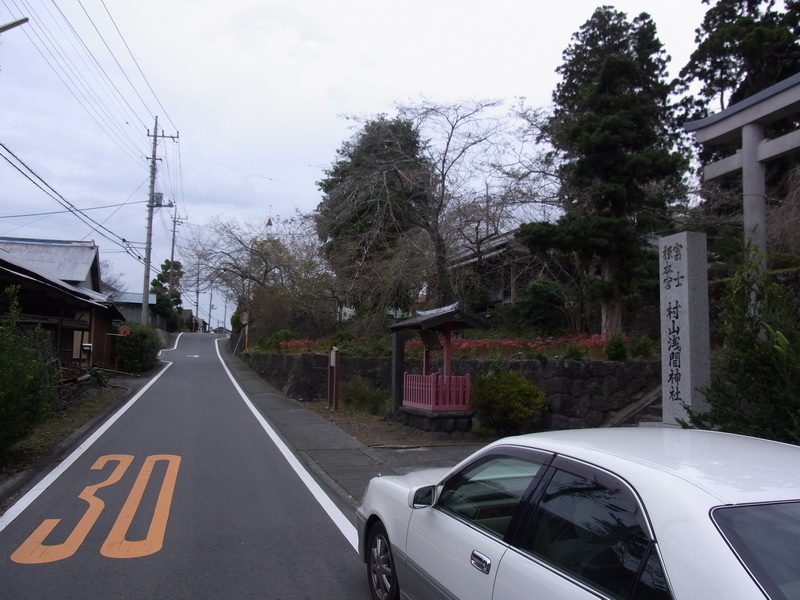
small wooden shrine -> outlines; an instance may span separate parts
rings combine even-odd
[[[393,324],[389,327],[393,335],[392,394],[395,410],[401,413],[407,424],[431,431],[468,431],[471,426],[472,412],[469,405],[471,386],[471,375],[452,375],[451,363],[453,331],[471,328],[489,328],[488,323],[458,309],[458,303],[450,306],[428,311],[419,311],[417,316]],[[407,330],[417,331],[424,344],[422,374],[413,374],[404,371],[404,350],[405,334]],[[442,373],[431,372],[431,352],[442,351]]]

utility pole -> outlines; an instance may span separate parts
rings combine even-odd
[[[173,219],[172,237],[170,258],[170,262],[171,266],[169,274],[169,285],[170,293],[174,292],[173,291],[174,281],[174,252],[176,241],[176,231],[178,225],[182,224],[181,220],[177,217],[177,205],[175,208]]]
[[[153,209],[161,206],[161,203],[156,204],[155,183],[157,169],[156,165],[157,157],[157,144],[158,138],[166,138],[177,139],[179,134],[175,136],[169,136],[162,134],[158,135],[158,118],[156,115],[154,128],[152,136],[148,131],[148,136],[153,138],[150,172],[149,193],[148,202],[147,225],[143,287],[142,307],[141,324],[146,325],[149,323],[149,301],[152,231]]]
[[[209,332],[211,332],[213,328],[212,325],[212,312],[215,307],[213,304],[213,284],[210,289],[209,308]]]
[[[197,274],[196,287],[196,306],[195,304],[197,328],[195,331],[200,331],[200,307],[199,303],[200,287],[200,268],[198,264]]]

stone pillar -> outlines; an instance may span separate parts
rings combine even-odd
[[[705,234],[697,232],[685,232],[661,238],[659,242],[660,262],[661,347],[662,365],[662,396],[663,424],[677,426],[677,419],[688,420],[687,406],[696,411],[707,411],[708,405],[698,388],[708,384],[710,377],[710,341],[706,239]]]
[[[758,154],[759,145],[765,140],[765,133],[764,126],[758,123],[749,123],[742,128],[742,172],[743,194],[743,222],[745,239],[752,242],[754,251],[764,254],[766,250],[766,200],[765,165],[759,161]]]

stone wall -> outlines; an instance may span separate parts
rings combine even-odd
[[[660,385],[660,363],[557,360],[543,362],[533,360],[508,360],[499,362],[503,370],[517,370],[544,391],[550,403],[550,411],[544,422],[545,429],[565,429],[601,426],[618,412],[635,404]],[[240,356],[261,377],[290,397],[300,400],[322,400],[327,397],[328,355],[248,354]],[[390,358],[340,357],[340,382],[361,376],[389,394],[390,390]],[[474,377],[488,372],[499,361],[493,360],[454,360],[452,364],[453,375],[470,374]],[[421,373],[421,359],[406,359],[406,371],[413,373]],[[441,373],[441,364],[432,360],[432,369]]]

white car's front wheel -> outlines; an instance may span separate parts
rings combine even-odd
[[[368,543],[367,562],[368,582],[373,600],[399,600],[399,591],[389,539],[384,526],[379,522],[371,526]]]

